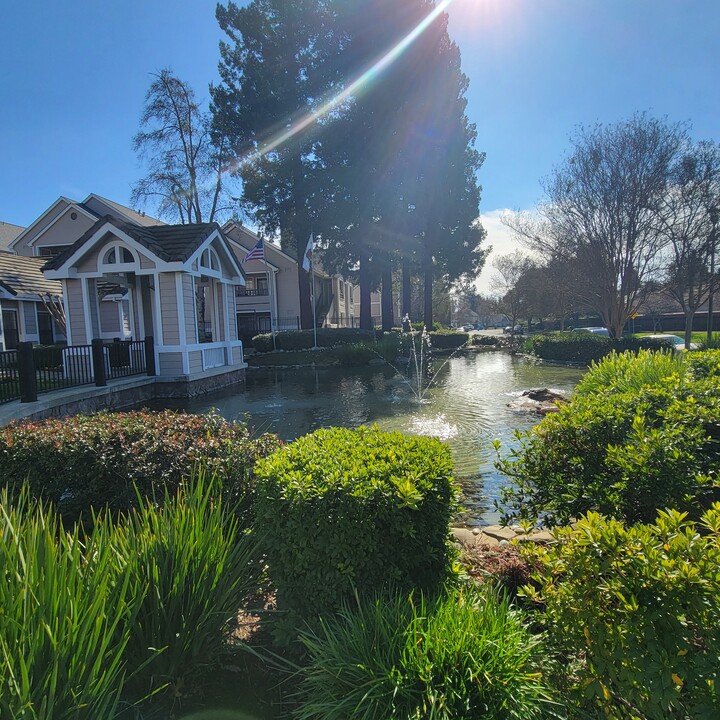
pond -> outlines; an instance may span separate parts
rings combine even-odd
[[[583,369],[542,363],[500,351],[480,351],[434,361],[437,372],[432,384],[420,402],[403,376],[386,364],[357,368],[248,369],[245,382],[234,389],[184,402],[181,407],[192,412],[205,412],[214,407],[228,420],[247,419],[258,432],[270,431],[289,441],[319,428],[333,426],[355,427],[375,423],[383,429],[438,437],[449,445],[453,454],[456,475],[464,490],[463,504],[468,509],[461,519],[469,525],[494,523],[497,519],[493,504],[504,478],[494,469],[495,452],[491,441],[500,439],[504,453],[512,446],[514,429],[528,429],[541,419],[535,413],[513,411],[507,404],[523,390],[540,387],[553,388],[569,394],[583,373]]]

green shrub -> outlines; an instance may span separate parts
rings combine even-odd
[[[639,392],[645,386],[661,386],[667,381],[672,382],[674,376],[683,377],[686,370],[685,356],[681,353],[665,353],[642,350],[637,354],[612,352],[600,362],[593,362],[574,392],[575,397],[607,393]]]
[[[418,332],[423,332],[426,328],[425,323],[421,321],[411,323],[412,330]],[[443,325],[435,320],[431,332],[435,331],[435,332],[443,330]]]
[[[107,505],[113,511],[123,511],[136,505],[138,495],[162,499],[165,486],[173,490],[190,474],[194,464],[201,464],[221,480],[228,499],[233,502],[249,499],[251,472],[257,459],[266,455],[278,446],[277,437],[266,434],[254,440],[245,425],[227,422],[215,413],[204,415],[144,411],[123,413],[103,413],[37,422],[23,422],[0,429],[0,482],[3,486],[18,487],[27,481],[32,495],[52,502],[67,520],[77,518],[91,508],[99,509]],[[239,506],[242,512],[247,510],[249,501]]]
[[[584,513],[593,510],[634,522],[651,522],[659,508],[672,507],[694,511],[716,498],[718,490],[717,467],[720,460],[720,376],[694,380],[685,373],[672,373],[674,362],[661,353],[627,358],[615,356],[602,361],[580,383],[571,401],[530,431],[519,435],[522,447],[512,451],[507,459],[498,461],[498,466],[513,482],[502,490],[502,504],[505,520],[542,518],[546,525],[565,524]],[[601,378],[606,379],[606,389],[602,389]]]
[[[497,337],[489,335],[473,334],[471,340],[471,344],[474,346],[478,345],[483,346],[493,346],[497,345]]]
[[[135,599],[142,599],[143,589],[132,585],[129,577],[119,582],[115,554],[108,540],[110,529],[107,524],[99,524],[83,546],[77,529],[69,534],[65,532],[52,508],[45,511],[29,500],[25,491],[16,503],[9,501],[7,491],[2,491],[0,502],[0,717],[7,720],[92,720],[115,717],[125,672],[124,656],[134,618],[132,612]]]
[[[470,340],[470,334],[462,332],[437,332],[433,331],[428,334],[433,348],[438,349],[456,349],[467,344]]]
[[[695,352],[684,355],[685,359],[690,372],[694,378],[699,379],[710,377],[716,377],[720,376],[720,350],[709,350],[704,352]]]
[[[549,695],[537,667],[540,646],[538,640],[525,628],[522,615],[512,609],[507,599],[498,598],[493,592],[467,589],[436,600],[398,594],[388,599],[360,600],[355,607],[345,604],[338,616],[324,621],[320,631],[303,633],[301,640],[309,652],[309,661],[302,671],[301,702],[295,716],[303,720],[345,720],[349,718],[415,720],[457,720],[461,718],[513,718],[525,720],[544,717]]]
[[[712,333],[712,334],[709,340],[706,338],[700,341],[699,345],[701,350],[715,350],[720,348],[720,333]]]
[[[531,352],[543,359],[561,362],[573,362],[587,364],[598,361],[612,352],[637,352],[643,349],[663,349],[663,342],[654,339],[627,337],[616,339],[590,333],[560,332],[535,335],[528,339]]]
[[[291,624],[297,618],[309,619],[338,607],[342,599],[351,596],[354,590],[374,594],[390,583],[402,588],[432,589],[444,581],[449,573],[452,553],[448,537],[450,520],[456,503],[449,449],[436,439],[381,432],[377,427],[353,430],[337,428],[317,431],[283,448],[257,465],[258,487],[256,510],[259,527],[274,529],[266,551],[271,581],[277,590],[278,609],[289,611]]]
[[[373,359],[378,357],[372,346],[362,343],[355,343],[357,344],[343,345],[335,348],[333,352],[337,358],[339,363],[344,366],[357,366],[366,365]]]
[[[167,493],[162,507],[151,501],[140,501],[139,508],[117,523],[111,541],[113,549],[123,561],[122,574],[131,585],[146,590],[134,599],[134,619],[125,653],[132,680],[130,687],[134,700],[164,689],[175,699],[197,691],[197,681],[218,663],[239,609],[260,584],[261,566],[259,562],[257,534],[242,533],[231,506],[217,500],[220,494],[217,482],[200,473],[192,482],[182,487],[171,498]]]
[[[287,331],[276,332],[274,341],[272,334],[261,334],[252,338],[253,347],[259,352],[269,352],[275,349],[280,350],[297,350],[313,348],[315,341],[315,332],[311,330]],[[317,346],[322,347],[333,347],[337,345],[356,343],[375,339],[375,333],[371,330],[363,330],[356,328],[318,328],[317,333]]]
[[[575,699],[601,707],[607,718],[715,718],[720,716],[720,624],[720,504],[705,513],[698,527],[676,511],[661,512],[655,524],[630,526],[592,513],[579,521],[575,529],[566,528],[558,532],[559,545],[547,548],[527,546],[525,552],[542,566],[535,578],[537,589],[527,588],[528,597],[544,608],[544,618],[555,644],[566,657],[574,655],[581,668],[575,690]]]
[[[398,333],[392,332],[384,334],[380,339],[378,339],[372,347],[380,358],[391,363],[400,355],[404,344],[407,344],[407,340]]]

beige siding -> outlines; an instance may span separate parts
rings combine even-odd
[[[143,269],[153,269],[156,267],[156,263],[145,255],[139,253],[140,263],[140,267]]]
[[[198,343],[197,330],[197,321],[195,308],[194,291],[194,281],[192,276],[187,275],[183,275],[183,294],[185,314],[186,341],[188,345]]]
[[[70,279],[66,283],[67,287],[66,310],[69,318],[71,337],[72,345],[82,345],[86,343],[86,332],[83,297],[81,284],[82,280]]]
[[[34,236],[35,240],[32,248],[24,247],[17,247],[18,254],[29,255],[35,254],[34,250],[43,247],[62,245],[71,245],[78,240],[96,221],[75,210],[77,216],[74,221],[71,217],[72,211],[66,214],[46,230],[39,229]],[[53,222],[50,218],[46,224],[46,228]]]
[[[178,318],[177,298],[175,280],[175,273],[161,273],[158,275],[160,299],[160,311],[162,316],[163,334],[163,345],[180,345]]]
[[[99,303],[96,282],[93,278],[88,281],[88,295],[90,303],[89,308],[91,327],[91,338],[100,338]]]
[[[238,364],[241,362],[242,358],[242,349],[239,347],[235,347],[232,349],[233,355],[233,364]]]
[[[98,270],[98,266],[99,258],[104,249],[113,238],[109,237],[99,242],[91,248],[89,252],[82,257],[75,265],[78,271],[82,273],[95,272]]]
[[[183,375],[182,358],[182,353],[161,353],[159,355],[159,362],[160,366],[159,370],[159,374],[165,376],[176,376]]]
[[[237,327],[236,314],[234,299],[234,286],[228,286],[227,291],[227,311],[229,319],[229,341],[237,340]]]
[[[217,306],[219,315],[217,321],[218,326],[216,336],[216,338],[222,341],[228,340],[225,336],[225,326],[226,308],[224,307],[223,294],[223,286],[217,282],[214,287],[214,291],[217,295]]]
[[[189,353],[189,370],[190,374],[202,372],[203,368],[202,363],[202,351],[193,351]]]

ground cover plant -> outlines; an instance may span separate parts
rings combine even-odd
[[[317,340],[317,347],[333,347],[337,345],[357,343],[374,339],[375,335],[374,331],[355,328],[318,328],[316,332],[312,330],[300,330],[280,331],[273,334],[262,334],[252,337],[252,345],[257,351],[262,353],[277,350],[292,351],[312,348]]]
[[[718,495],[717,467],[720,460],[720,377],[708,368],[717,367],[717,356],[705,357],[699,352],[679,361],[662,353],[644,351],[635,356],[614,355],[593,366],[579,384],[571,401],[530,431],[518,435],[521,445],[497,465],[512,481],[504,488],[501,500],[505,520],[541,520],[547,525],[565,524],[589,511],[596,511],[632,522],[651,522],[659,509],[670,507],[697,513]]]
[[[255,521],[262,527],[273,527],[272,541],[265,548],[270,579],[277,592],[277,607],[289,617],[288,637],[295,633],[299,623],[336,610],[344,598],[351,597],[355,591],[373,594],[394,583],[398,588],[431,590],[448,578],[452,554],[448,538],[449,525],[455,505],[456,488],[452,476],[452,464],[448,448],[433,438],[406,436],[363,427],[356,430],[337,428],[321,430],[296,440],[256,465],[258,484]]]
[[[12,488],[27,483],[32,495],[53,503],[68,522],[85,514],[88,521],[91,509],[100,509],[106,506],[112,511],[123,511],[136,506],[138,497],[155,497],[161,502],[166,488],[174,491],[199,463],[220,479],[223,491],[231,502],[238,503],[238,512],[249,512],[252,470],[256,461],[276,448],[280,442],[272,435],[254,436],[245,425],[227,422],[216,413],[196,415],[167,411],[157,412],[139,411],[123,413],[102,413],[41,421],[14,423],[0,430],[0,485]]]
[[[420,594],[397,593],[377,598],[368,597],[344,603],[338,615],[326,618],[319,630],[302,632],[301,639],[310,657],[301,673],[301,702],[294,716],[303,720],[345,720],[350,717],[371,720],[455,720],[459,718],[529,719],[547,717],[551,696],[539,670],[541,639],[528,630],[522,614],[507,600],[490,589],[463,588],[429,599]]]
[[[556,651],[576,670],[569,687],[568,703],[600,717],[625,718],[689,718],[707,720],[720,716],[720,627],[717,620],[720,615],[720,504],[716,504],[695,523],[689,521],[686,514],[672,510],[660,512],[654,523],[630,525],[591,512],[573,527],[556,531],[557,543],[546,547],[524,545],[524,555],[539,568],[532,585],[526,588],[526,598],[538,608]]]

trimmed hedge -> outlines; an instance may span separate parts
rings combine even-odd
[[[619,352],[629,351],[636,352],[642,349],[651,349],[660,350],[668,347],[666,343],[655,339],[628,337],[616,339],[588,333],[559,332],[548,334],[540,334],[531,337],[526,341],[529,345],[530,351],[540,358],[553,361],[583,363],[588,365],[592,362],[597,361],[614,351]]]
[[[449,523],[457,503],[449,449],[436,439],[381,432],[377,427],[354,430],[338,428],[320,430],[301,438],[256,464],[257,483],[256,520],[260,527],[274,528],[266,550],[270,579],[277,590],[278,609],[289,611],[292,623],[299,619],[311,620],[319,614],[335,610],[356,591],[372,595],[392,584],[400,589],[434,590],[446,579],[451,569],[452,550],[449,541]]]
[[[593,367],[577,386],[572,400],[527,433],[521,434],[522,446],[496,465],[513,483],[503,488],[502,505],[506,521],[541,518],[546,525],[566,524],[581,515],[593,510],[632,522],[651,522],[659,509],[671,507],[695,513],[720,496],[717,468],[720,463],[720,377],[708,370],[719,358],[690,360],[696,368],[702,367],[706,376],[695,379],[691,373],[683,372],[685,358],[644,351],[636,356],[612,355]]]
[[[252,344],[257,352],[269,352],[275,350],[297,350],[313,348],[315,337],[314,330],[309,330],[275,332],[274,342],[272,334],[262,334],[252,337]],[[336,345],[357,343],[375,339],[375,332],[353,328],[318,328],[317,333],[317,343],[319,347],[332,347]]]
[[[254,439],[246,426],[236,423],[229,423],[216,413],[197,415],[180,413],[140,411],[123,413],[102,412],[95,415],[16,423],[0,429],[0,485],[15,489],[27,482],[31,495],[53,503],[67,520],[74,520],[91,510],[107,506],[113,513],[137,506],[138,494],[161,501],[167,488],[173,494],[196,464],[203,464],[211,475],[216,473],[229,500],[248,500],[252,470],[256,461],[276,449],[279,444],[277,436],[266,434]]]
[[[462,332],[432,332],[428,333],[432,347],[435,349],[456,349],[468,343],[470,339],[470,334]]]

